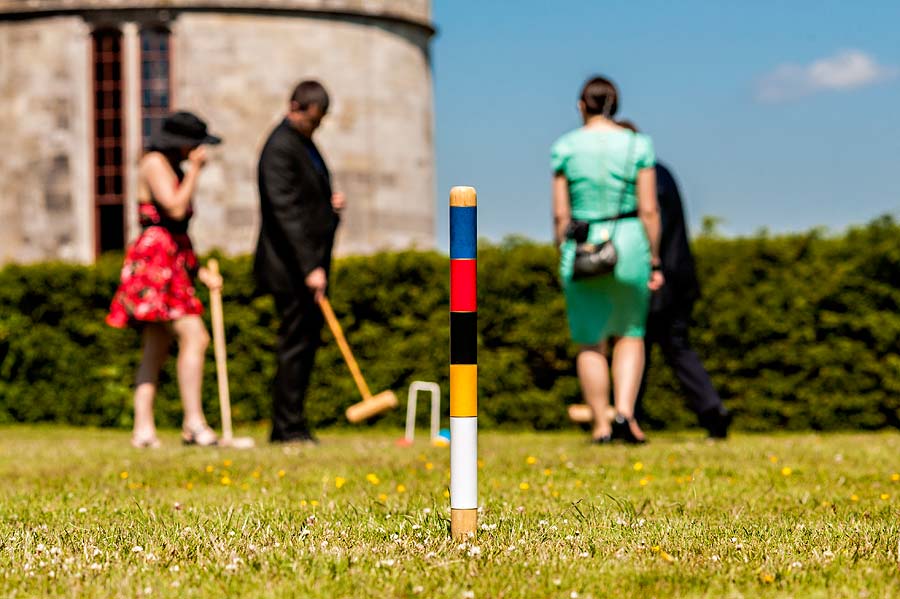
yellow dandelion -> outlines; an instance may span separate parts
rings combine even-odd
[[[528,482],[521,482],[519,485],[519,489],[524,491],[529,490],[530,486]]]
[[[310,504],[312,507],[316,507],[319,505],[319,501],[317,500],[312,500],[311,499]]]
[[[482,469],[484,466],[484,462],[482,459],[478,459],[477,462],[477,467],[478,469]]]
[[[444,498],[448,498],[450,497],[450,493],[449,490],[444,490],[443,494]]]
[[[138,483],[129,483],[129,488],[133,490],[139,489],[142,486],[140,482],[136,482]]]
[[[127,471],[122,471],[119,476],[119,477],[123,480],[127,479],[129,475]]]
[[[824,508],[828,508],[832,506],[832,504],[830,501],[824,500],[821,502],[821,506]]]
[[[770,584],[774,582],[775,579],[773,575],[768,573],[764,573],[760,575],[761,581],[766,584]]]
[[[229,476],[223,476],[220,480],[221,484],[224,485],[231,485],[232,481]]]
[[[406,489],[405,485],[401,484],[398,484],[396,488],[397,493],[401,494],[406,492],[407,489]]]
[[[645,486],[649,484],[649,479],[645,477],[645,478],[640,479],[639,483],[640,485],[641,486]]]
[[[769,456],[769,461],[774,464],[777,463],[778,463],[779,459],[775,454]]]
[[[301,500],[300,502],[300,506],[302,507],[306,507],[308,504],[309,503],[305,500]]]
[[[660,557],[665,561],[669,563],[673,563],[676,561],[675,558],[666,552],[661,550],[660,553]]]
[[[856,494],[852,494],[850,498],[851,500],[851,501],[855,502],[859,501],[859,496]]]
[[[543,473],[545,476],[549,476],[552,475],[552,469],[548,468],[543,469]]]
[[[893,482],[897,482],[900,481],[900,473],[894,473],[891,475],[891,479]]]
[[[651,547],[651,551],[657,553],[661,551],[661,547],[659,545],[655,545]]]
[[[890,497],[890,495],[886,493],[882,493],[879,497],[883,500],[888,500]]]
[[[252,472],[251,476],[255,479],[259,479],[261,476],[261,472],[257,470],[256,470]]]
[[[553,498],[558,498],[560,494],[559,491],[554,490],[551,494]]]
[[[286,471],[282,469],[277,472],[277,476],[280,478],[282,478],[286,475]]]
[[[429,462],[428,461],[425,465],[425,469],[431,471],[429,470],[433,470],[434,466],[433,463]]]
[[[227,468],[232,466],[233,462],[231,459],[227,459],[223,461],[223,466]]]
[[[790,476],[792,473],[792,468],[788,467],[783,467],[781,470],[781,474],[786,477]]]
[[[244,490],[249,490],[249,488],[250,488],[248,483],[242,483],[241,485],[241,489]]]
[[[335,487],[339,489],[346,484],[346,479],[342,477],[339,476],[335,478]]]
[[[678,484],[682,484],[685,482],[684,477],[679,476],[677,477],[676,478],[676,483]]]
[[[189,483],[186,483],[185,488],[188,490],[192,490],[194,486],[195,485],[191,482],[187,482]]]
[[[374,485],[378,485],[380,482],[380,480],[377,475],[373,473],[370,473],[366,475],[366,480],[370,483]]]
[[[583,486],[583,481],[579,480],[575,480],[575,486],[579,488]]]
[[[382,502],[386,502],[388,498],[388,497],[385,493],[381,493],[378,495],[378,499]]]
[[[633,469],[638,472],[643,470],[644,466],[642,462],[637,462],[633,464]]]
[[[537,463],[537,458],[533,456],[528,456],[526,459],[526,463],[530,465],[533,465]]]
[[[204,468],[207,473],[211,473],[214,471],[214,467],[212,465],[208,465]]]

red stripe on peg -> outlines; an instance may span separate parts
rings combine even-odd
[[[455,312],[474,312],[477,310],[476,260],[451,260],[451,285],[450,311]]]

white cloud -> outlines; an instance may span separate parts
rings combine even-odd
[[[820,59],[806,65],[786,63],[779,66],[759,80],[756,90],[756,97],[758,101],[766,103],[776,103],[790,100],[824,91],[846,91],[874,84],[895,77],[898,73],[898,69],[880,64],[871,56],[860,50],[851,49],[841,51],[832,56]]]

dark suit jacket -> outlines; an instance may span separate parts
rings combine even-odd
[[[306,289],[304,278],[319,266],[329,271],[334,237],[339,220],[332,207],[331,201],[332,191],[328,169],[314,143],[294,128],[285,120],[272,132],[263,149],[259,163],[258,177],[262,220],[253,271],[261,291],[277,294],[298,294]]]
[[[666,282],[662,289],[653,295],[651,311],[661,311],[677,305],[690,305],[699,295],[699,287],[697,279],[694,259],[689,245],[688,234],[679,190],[673,175],[663,164],[657,163],[656,167],[657,185],[657,192],[662,224],[660,247],[660,256],[663,272]]]

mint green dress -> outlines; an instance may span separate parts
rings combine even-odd
[[[562,243],[559,271],[566,300],[569,327],[572,338],[578,344],[593,345],[612,337],[644,337],[650,294],[647,285],[651,272],[649,243],[641,219],[634,217],[612,222],[592,223],[589,230],[588,242],[599,243],[611,236],[618,255],[614,274],[575,281],[571,280],[576,242],[567,239]],[[626,130],[590,130],[582,128],[565,134],[552,145],[551,162],[554,173],[562,174],[568,179],[572,219],[590,221],[636,210],[635,182],[638,170],[655,166],[654,148],[649,137]]]

